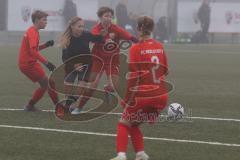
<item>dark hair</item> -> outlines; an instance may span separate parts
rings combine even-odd
[[[137,29],[141,32],[143,36],[146,35],[151,35],[152,31],[153,33],[154,26],[154,22],[152,18],[147,16],[142,16],[138,18],[137,21]]]
[[[33,12],[32,15],[32,22],[35,23],[36,21],[37,20],[38,20],[44,17],[47,17],[49,15],[47,13],[40,10],[37,10]]]
[[[110,7],[102,6],[104,7],[100,7],[97,12],[97,14],[99,18],[103,16],[103,14],[108,13],[106,12],[110,12],[114,17],[114,13],[113,9],[109,8]]]

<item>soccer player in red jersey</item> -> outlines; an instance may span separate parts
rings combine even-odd
[[[52,40],[45,43],[41,45],[39,45],[39,30],[45,28],[47,23],[47,18],[48,14],[42,11],[38,10],[36,10],[32,15],[32,20],[33,24],[34,25],[29,28],[28,28],[23,37],[21,46],[18,59],[18,65],[21,72],[30,79],[34,83],[38,82],[40,86],[40,87],[36,89],[31,99],[28,103],[24,108],[24,110],[29,111],[35,111],[36,109],[34,105],[41,99],[46,91],[47,90],[54,104],[57,104],[58,100],[58,96],[54,90],[54,84],[51,80],[50,82],[47,77],[44,70],[40,64],[41,63],[47,67],[52,72],[55,68],[55,66],[44,57],[40,54],[39,50],[41,50],[54,45],[54,41]],[[51,87],[52,88],[48,88],[48,82]]]
[[[132,46],[130,50],[129,61],[129,74],[127,79],[128,83],[127,89],[124,100],[122,101],[122,105],[124,109],[122,116],[118,124],[117,131],[116,145],[117,151],[117,156],[111,160],[127,160],[126,156],[128,141],[128,136],[130,136],[134,149],[136,153],[136,160],[148,160],[149,157],[144,151],[143,134],[139,128],[140,124],[145,122],[152,123],[156,122],[159,115],[160,111],[164,109],[167,103],[168,98],[166,89],[164,85],[164,76],[167,72],[168,65],[166,56],[163,47],[161,43],[151,38],[151,36],[154,26],[154,22],[152,18],[146,16],[138,17],[137,25],[137,29],[140,35],[140,41],[136,44]]]
[[[100,20],[100,23],[99,23],[92,28],[92,32],[94,35],[98,35],[104,30],[107,32],[104,36],[104,41],[99,43],[99,42],[95,43],[92,50],[93,55],[99,57],[102,61],[103,62],[93,60],[90,77],[90,81],[94,81],[91,86],[91,88],[96,88],[103,73],[104,72],[106,73],[108,81],[108,85],[105,85],[104,89],[106,93],[110,92],[114,92],[114,88],[118,88],[119,74],[119,55],[120,49],[118,46],[120,42],[120,40],[127,40],[135,42],[139,41],[138,40],[124,29],[112,23],[112,19],[114,15],[114,11],[111,8],[107,7],[102,7],[98,10],[97,14]],[[78,108],[82,108],[83,106],[87,101],[91,95],[93,93],[87,93],[87,96],[85,93],[84,96],[80,101]]]

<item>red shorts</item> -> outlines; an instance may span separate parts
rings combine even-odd
[[[120,67],[119,64],[103,64],[98,62],[100,61],[93,61],[92,68],[91,67],[91,72],[100,73],[101,73],[105,72],[107,76],[112,75],[119,75],[119,71]]]
[[[107,75],[119,75],[120,64],[119,59],[119,55],[120,54],[116,53],[110,56],[105,56],[106,53],[96,52],[93,57],[92,62],[91,72],[100,73],[106,72]]]
[[[38,63],[33,63],[35,64],[27,65],[21,65],[20,63],[19,67],[20,71],[30,79],[31,81],[36,82],[37,82],[46,76],[45,72],[41,65]]]
[[[146,99],[142,98],[137,100],[136,103],[136,105],[132,106],[125,107],[122,115],[122,119],[131,122],[136,122],[140,123],[142,122],[155,123],[161,111],[166,107],[168,98],[168,94],[157,97],[150,99]]]

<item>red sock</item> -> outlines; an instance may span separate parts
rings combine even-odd
[[[116,145],[117,149],[117,153],[122,152],[126,152],[127,150],[128,140],[128,136],[129,128],[128,126],[121,123],[118,123],[117,132]]]
[[[48,93],[51,99],[54,104],[57,104],[59,100],[58,101],[58,96],[56,92],[55,83],[51,81],[49,81]]]
[[[138,126],[132,126],[134,127],[130,127],[130,129],[129,129],[132,142],[134,149],[136,153],[142,151],[144,151],[144,147],[143,136],[141,131]]]
[[[78,108],[82,108],[88,101],[90,98],[90,96],[91,98],[93,94],[95,90],[96,89],[88,89],[90,90],[86,90],[83,94],[83,96],[82,96],[78,106]]]
[[[33,106],[34,105],[42,98],[46,90],[46,89],[39,87],[41,88],[36,89],[33,95],[31,100],[29,101],[29,105]]]
[[[83,97],[85,96],[81,97],[81,99],[79,103],[78,108],[82,108],[87,102],[90,98],[88,97]]]

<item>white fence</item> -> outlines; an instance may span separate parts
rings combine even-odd
[[[48,18],[48,24],[46,30],[47,31],[62,31],[64,27],[63,10],[65,0],[40,0],[42,1],[34,0],[8,0],[8,5],[7,30],[12,31],[22,31],[24,30],[32,24],[31,19],[31,13],[35,10],[39,9],[45,11],[50,15]],[[85,19],[90,20],[97,20],[97,17],[96,12],[98,8],[98,0],[73,0],[77,7],[77,11],[78,15]]]
[[[240,1],[238,2],[216,2],[218,1],[210,3],[211,12],[210,13],[210,23],[209,32],[216,33],[240,33]],[[177,31],[180,32],[195,32],[199,30],[200,30],[200,25],[197,19],[197,14],[198,10],[201,5],[201,1],[181,1],[181,0],[178,2],[177,25]]]

